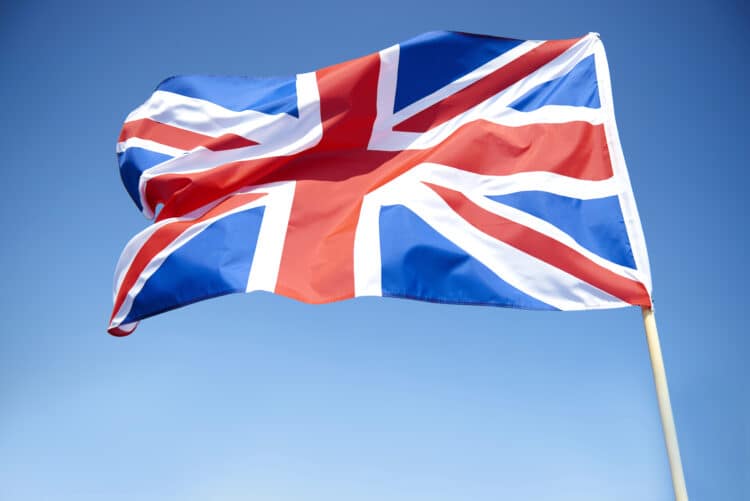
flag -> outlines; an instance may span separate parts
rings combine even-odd
[[[387,296],[445,303],[491,305],[540,310],[577,310],[651,304],[651,281],[645,243],[615,123],[608,66],[598,34],[568,40],[528,41],[452,32],[431,32],[364,57],[286,79],[213,76],[176,76],[163,81],[147,101],[127,116],[116,147],[123,184],[140,211],[155,222],[128,242],[116,266],[113,311],[108,331],[116,336],[130,334],[141,319],[200,300],[234,292],[269,291],[309,303],[324,303],[362,296]]]

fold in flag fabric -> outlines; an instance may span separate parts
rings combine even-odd
[[[129,335],[141,319],[207,298],[235,292],[267,291],[310,303],[324,303],[362,296],[387,296],[445,303],[489,305],[541,310],[579,310],[651,304],[651,279],[644,238],[615,124],[609,71],[603,46],[597,33],[570,40],[528,41],[452,32],[431,32],[361,58],[287,78],[179,76],[162,81],[150,98],[127,117],[116,148],[123,184],[139,209],[155,222],[128,242],[116,267],[110,334]]]

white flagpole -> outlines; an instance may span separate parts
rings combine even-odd
[[[652,308],[643,307],[642,311],[647,341],[651,362],[664,435],[671,472],[672,480],[676,501],[688,501],[688,498],[679,449],[675,425],[671,406],[665,370],[658,335],[654,312]]]

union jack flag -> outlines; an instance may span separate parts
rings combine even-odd
[[[597,33],[570,40],[528,41],[452,32],[432,32],[364,57],[289,78],[256,79],[243,77],[179,76],[163,81],[150,98],[127,117],[117,147],[122,182],[140,210],[155,222],[128,242],[116,267],[110,334],[127,336],[143,318],[207,298],[235,292],[270,291],[313,304],[363,296],[387,296],[439,302],[493,305],[532,309],[568,310],[650,305],[651,280],[645,243],[615,124],[608,65]]]

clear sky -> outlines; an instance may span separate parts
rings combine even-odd
[[[367,54],[429,30],[448,29],[529,39],[569,38],[599,31],[608,53],[619,129],[649,248],[660,334],[691,500],[748,500],[750,461],[747,316],[747,131],[750,10],[739,2],[384,1],[340,2],[33,2],[3,2],[0,6],[0,81],[2,174],[0,272],[0,500],[374,500],[669,500],[672,487],[639,309],[575,313],[550,313],[366,299],[315,307],[268,294],[226,296],[149,319],[131,336],[120,340],[106,334],[114,266],[125,243],[146,224],[121,185],[113,148],[123,119],[164,77],[182,73],[290,75]]]

